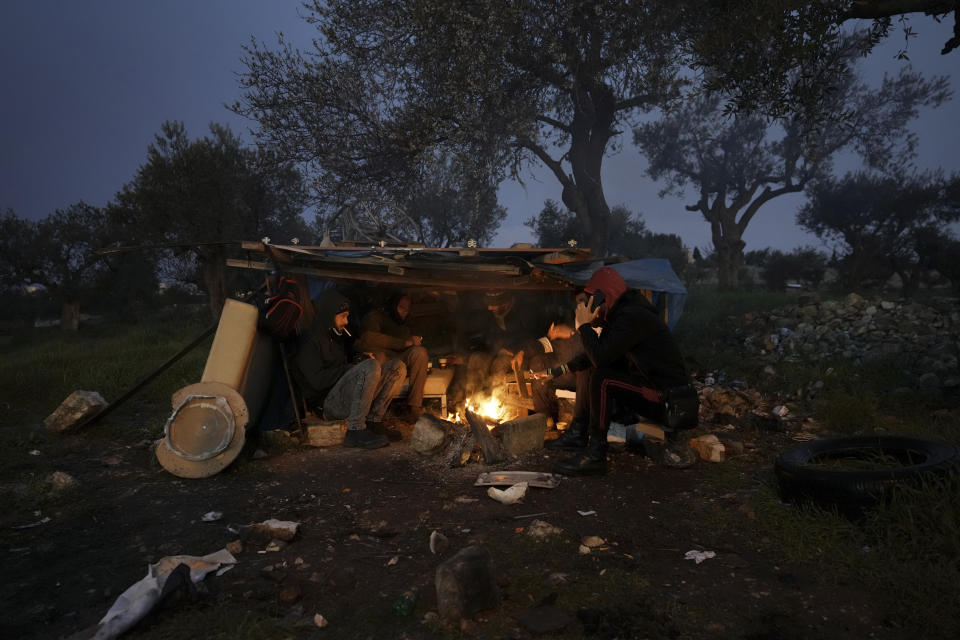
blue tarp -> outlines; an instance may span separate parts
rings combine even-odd
[[[618,272],[623,278],[630,289],[650,291],[653,304],[659,308],[664,307],[666,311],[666,322],[669,328],[673,330],[682,313],[687,295],[687,290],[672,268],[668,259],[640,259],[606,265]],[[587,268],[574,271],[564,270],[565,278],[577,285],[585,285],[594,272],[604,265],[598,262]]]

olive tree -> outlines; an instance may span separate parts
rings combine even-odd
[[[306,3],[307,19],[318,27],[312,50],[301,52],[283,40],[276,50],[254,42],[247,49],[243,99],[233,109],[259,122],[261,143],[287,158],[306,164],[325,200],[336,207],[378,183],[398,201],[405,201],[421,167],[439,150],[468,159],[497,180],[508,174],[521,179],[530,163],[542,163],[559,182],[562,202],[579,218],[591,247],[604,251],[610,214],[601,179],[603,160],[630,119],[677,94],[680,87],[678,45],[673,35],[680,11],[671,1],[572,2],[485,0],[461,4],[436,0],[318,0]]]
[[[851,74],[841,79],[816,115],[792,113],[772,120],[749,112],[725,113],[719,94],[701,94],[659,120],[646,123],[634,129],[634,140],[648,157],[647,175],[667,183],[660,195],[694,193],[695,201],[685,209],[702,216],[709,226],[719,268],[720,287],[736,289],[745,246],[743,236],[749,224],[768,202],[786,194],[801,192],[810,184],[829,175],[836,155],[845,149],[859,154],[869,167],[907,166],[915,154],[917,138],[908,128],[921,106],[937,107],[950,97],[946,77],[928,79],[906,68],[897,75],[885,77],[881,86],[874,90]]]
[[[136,221],[130,228],[138,232],[140,239],[175,248],[170,250],[181,260],[181,278],[191,280],[191,271],[199,272],[199,283],[208,294],[212,315],[218,317],[227,295],[226,257],[242,240],[257,240],[265,236],[284,242],[306,233],[306,223],[300,216],[307,200],[302,177],[289,162],[279,161],[269,153],[244,147],[228,127],[212,124],[209,137],[191,140],[181,122],[165,122],[147,151],[147,158],[132,180],[117,196],[117,205]]]
[[[940,172],[897,172],[887,175],[863,172],[849,173],[839,180],[823,180],[809,190],[809,201],[796,216],[799,225],[835,245],[841,257],[845,285],[855,289],[870,272],[871,265],[886,266],[886,274],[895,273],[900,276],[905,297],[916,293],[925,259],[937,244],[951,239],[943,229],[960,218],[960,173],[945,178]]]

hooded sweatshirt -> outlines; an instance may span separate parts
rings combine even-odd
[[[403,294],[394,294],[387,302],[385,309],[373,309],[364,316],[361,332],[357,345],[357,350],[395,357],[408,346],[406,342],[414,334],[404,319],[400,318],[396,310],[398,304]]]
[[[646,378],[651,385],[661,390],[689,383],[682,356],[675,340],[667,327],[660,318],[655,308],[640,292],[628,290],[623,278],[611,268],[603,267],[593,274],[584,289],[587,294],[602,292],[607,306],[594,323],[604,328],[598,337],[591,324],[583,324],[579,330],[585,352],[567,363],[571,370],[576,371],[591,367],[617,369]]]
[[[335,328],[334,318],[337,314],[350,309],[349,300],[335,289],[330,288],[323,291],[314,303],[315,317],[308,330],[303,334],[300,346],[295,359],[295,368],[305,396],[311,401],[322,401],[326,394],[350,367],[350,336],[345,332],[338,332]]]

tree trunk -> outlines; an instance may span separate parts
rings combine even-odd
[[[80,302],[79,298],[72,296],[62,296],[61,301],[60,326],[61,330],[77,332],[79,328]]]
[[[205,286],[207,290],[209,307],[214,321],[219,319],[227,296],[226,288],[225,259],[218,250],[210,257],[204,260],[201,267]]]
[[[610,210],[604,195],[602,180],[602,164],[608,143],[613,134],[613,124],[616,114],[616,103],[614,93],[606,86],[581,87],[574,88],[576,109],[570,128],[571,144],[568,156],[572,173],[572,182],[566,181],[562,195],[563,203],[575,213],[583,225],[589,248],[598,255],[605,254],[608,244]]]
[[[743,251],[745,244],[740,238],[718,236],[715,232],[713,240],[717,256],[719,289],[724,290],[736,290],[739,286],[739,272],[743,259]]]

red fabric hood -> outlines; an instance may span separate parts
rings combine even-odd
[[[615,305],[619,298],[626,292],[627,288],[625,281],[616,271],[609,267],[602,267],[593,274],[585,286],[584,291],[589,294],[593,294],[597,291],[601,291],[604,295],[607,306],[607,311],[611,310]]]

